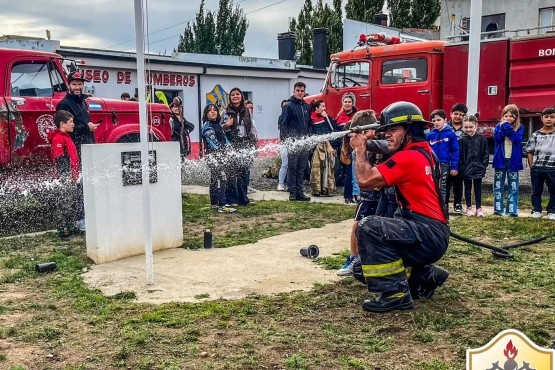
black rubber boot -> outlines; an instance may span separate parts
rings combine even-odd
[[[414,308],[414,304],[409,291],[407,289],[406,291],[390,292],[382,293],[375,298],[364,301],[363,305],[363,309],[367,311],[380,313],[387,312],[395,310],[405,310]]]
[[[448,271],[438,266],[432,265],[433,269],[431,275],[421,283],[420,292],[420,297],[425,297],[423,298],[431,299],[434,294],[436,289],[445,283],[449,275]]]

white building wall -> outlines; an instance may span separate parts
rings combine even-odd
[[[502,1],[496,0],[483,0],[482,11],[483,16],[505,13],[505,28],[510,30],[531,28],[539,26],[539,10],[543,8],[555,6],[555,0],[534,0],[530,1],[514,0],[506,0]],[[440,37],[444,40],[451,35],[451,15],[455,14],[455,24],[460,26],[463,17],[470,17],[470,0],[446,0],[442,1]],[[456,35],[460,32],[457,30]]]
[[[254,117],[257,128],[259,132],[259,139],[274,139],[279,137],[277,126],[277,120],[281,112],[280,104],[283,99],[287,99],[291,96],[292,90],[289,86],[291,80],[287,78],[278,78],[274,79],[264,78],[263,73],[259,73],[260,77],[245,77],[214,75],[205,75],[201,76],[201,94],[200,98],[202,110],[206,106],[207,102],[206,94],[210,93],[216,85],[220,85],[223,89],[228,94],[233,87],[239,87],[244,93],[249,92],[254,105]]]

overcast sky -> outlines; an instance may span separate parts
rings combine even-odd
[[[0,35],[11,34],[46,38],[45,29],[50,30],[52,39],[60,40],[62,45],[71,46],[131,51],[135,49],[134,10],[134,0],[19,0],[1,0],[2,23],[0,21]],[[249,24],[245,40],[245,56],[277,58],[277,33],[288,31],[288,17],[297,17],[304,0],[235,0],[245,11]],[[171,54],[178,42],[179,36],[183,31],[187,21],[191,21],[199,10],[200,0],[146,0],[148,19],[149,47],[151,53]],[[205,10],[217,11],[219,0],[205,0]],[[331,4],[330,0],[324,2]]]

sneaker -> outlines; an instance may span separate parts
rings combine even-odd
[[[447,279],[449,275],[449,271],[446,270],[438,266],[432,265],[433,269],[430,277],[425,281],[421,284],[420,291],[420,297],[425,297],[423,298],[431,299],[434,294],[436,289],[444,284]]]
[[[541,212],[535,211],[533,211],[532,214],[532,216],[530,217],[535,218],[540,218],[541,216]]]
[[[86,219],[82,219],[77,221],[76,220],[75,227],[80,230],[78,231],[84,232],[86,231],[85,220]]]
[[[248,194],[252,193],[256,193],[257,191],[257,190],[251,187],[249,187],[247,188],[247,192]]]
[[[220,207],[217,205],[211,205],[211,207],[210,205],[211,209],[218,210]]]
[[[348,276],[353,275],[353,270],[354,266],[356,263],[360,263],[360,256],[349,256],[344,264],[342,268],[337,271],[337,275],[340,276]]]
[[[547,218],[551,220],[555,220],[555,213],[548,213],[547,216]]]
[[[467,207],[466,211],[466,215],[470,217],[475,216],[475,214],[472,208],[473,207]]]
[[[228,205],[224,205],[218,209],[218,213],[235,213],[236,211],[236,209]]]
[[[301,201],[310,201],[311,199],[311,198],[307,196],[303,193],[299,193],[297,194],[296,195],[296,200]]]
[[[363,309],[370,312],[379,312],[377,313],[388,312],[394,310],[403,310],[410,309],[414,308],[414,304],[410,294],[407,290],[406,292],[401,291],[401,292],[386,293],[382,293],[373,299],[365,300],[363,304]]]
[[[285,191],[286,189],[284,184],[278,184],[277,189],[277,191]]]
[[[461,214],[461,215],[463,214],[462,205],[458,204],[454,206],[454,213]]]
[[[478,217],[482,217],[481,218],[485,217],[485,215],[482,208],[480,207],[481,208],[477,208],[476,212],[476,216]]]

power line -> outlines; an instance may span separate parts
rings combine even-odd
[[[261,10],[265,9],[283,2],[288,1],[286,0],[281,0],[266,6],[250,11],[246,13],[245,14],[245,15],[253,13],[258,11]]]

